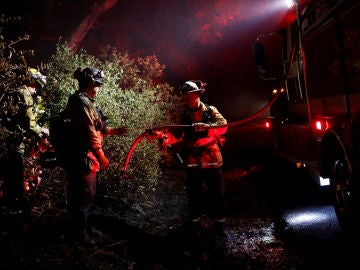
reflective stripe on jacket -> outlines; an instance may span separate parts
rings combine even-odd
[[[186,166],[188,167],[217,168],[223,166],[223,159],[219,145],[218,136],[226,134],[227,127],[221,127],[219,128],[213,128],[200,132],[196,132],[192,129],[188,129],[184,130],[178,142],[181,142],[183,146],[183,153]],[[193,123],[202,122],[211,126],[221,126],[227,124],[227,120],[220,114],[216,107],[205,105],[202,101],[199,108],[197,111],[184,110],[182,124],[192,125]]]

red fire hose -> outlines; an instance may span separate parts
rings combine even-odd
[[[207,129],[218,128],[228,127],[232,127],[244,124],[251,121],[256,118],[260,116],[262,114],[275,102],[278,97],[278,96],[283,92],[279,91],[274,96],[270,102],[264,107],[260,110],[254,114],[246,118],[236,121],[222,125],[216,126],[212,126],[206,127]],[[149,130],[146,130],[137,137],[132,144],[128,152],[121,172],[120,177],[120,178],[124,178],[129,163],[133,152],[137,144],[141,141],[143,137],[149,133]],[[150,131],[179,128],[188,128],[192,126],[190,125],[180,125],[174,124],[176,125],[169,125],[157,126],[150,129]]]

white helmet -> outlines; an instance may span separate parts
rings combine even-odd
[[[195,92],[199,92],[200,96],[201,95],[205,92],[205,89],[206,83],[204,83],[198,80],[191,80],[187,81],[179,88],[180,94],[185,94]]]

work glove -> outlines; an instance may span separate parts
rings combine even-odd
[[[207,127],[209,127],[209,125],[205,123],[201,122],[195,122],[197,123],[193,123],[192,125],[194,132],[202,132],[207,130]]]
[[[106,134],[108,135],[112,135],[121,136],[127,133],[127,129],[124,127],[115,127],[117,128],[112,127],[108,127],[106,130]]]
[[[95,154],[95,155],[98,160],[100,164],[100,170],[103,171],[108,170],[109,166],[109,162],[108,158],[107,158],[102,150],[98,150]]]
[[[147,129],[146,132],[145,137],[150,141],[162,138],[163,136],[163,132],[157,130]]]
[[[42,127],[40,130],[39,136],[40,138],[44,138],[49,137],[50,134],[49,129],[45,128]]]

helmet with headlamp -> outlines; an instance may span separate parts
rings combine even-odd
[[[89,84],[97,84],[102,85],[104,82],[104,72],[94,67],[86,67],[83,71],[85,81]]]
[[[205,92],[205,88],[206,84],[199,80],[188,80],[190,81],[186,81],[179,89],[179,91],[181,95],[189,93],[197,93],[200,95],[201,95]]]

